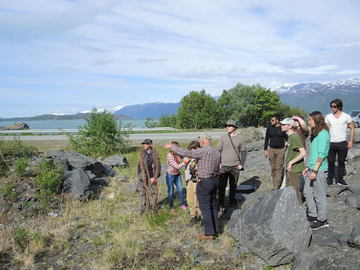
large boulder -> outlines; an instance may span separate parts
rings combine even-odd
[[[126,158],[127,157],[124,157],[119,155],[115,155],[107,158],[102,163],[112,167],[117,166],[128,166],[128,162]]]
[[[63,182],[63,193],[68,193],[72,198],[82,200],[87,199],[90,194],[90,188],[89,190],[90,182],[89,175],[81,168],[79,168],[74,170],[65,172],[64,176],[63,177],[64,181]]]
[[[250,251],[264,260],[271,266],[275,266],[290,263],[296,254],[303,251],[308,246],[311,236],[311,230],[307,220],[305,210],[298,202],[294,187],[288,187],[281,190],[275,190],[267,193],[246,209],[242,211],[236,210],[232,215],[228,227],[228,232],[243,245],[245,245]]]
[[[336,248],[343,246],[346,246],[347,244],[348,237],[347,236],[335,231],[330,228],[322,228],[324,229],[314,231],[312,232],[311,245],[312,246],[316,245],[317,246],[335,247]]]
[[[258,128],[252,127],[247,127],[249,128],[244,128],[239,130],[242,137],[245,143],[246,144],[247,144],[261,140],[264,138],[262,131]]]
[[[360,254],[357,252],[347,247],[338,248],[324,247],[318,246],[314,246],[301,253],[297,254],[292,265],[292,270],[314,270],[312,269],[321,270],[340,270],[359,269]]]
[[[345,204],[349,206],[350,207],[357,209],[359,209],[360,207],[360,192],[355,192],[347,196],[345,200]]]
[[[73,151],[51,151],[53,152],[48,152],[46,155],[47,158],[50,158],[57,162],[61,163],[64,167],[67,166],[68,170],[72,170],[81,168],[85,171],[90,171],[98,177],[102,177],[104,169],[102,164],[98,161],[84,155],[80,153]]]
[[[353,225],[353,229],[349,237],[348,242],[349,246],[353,247],[360,248],[360,221],[355,221]]]
[[[26,123],[22,122],[18,122],[20,123],[15,123],[11,125],[4,128],[6,130],[29,130],[29,127]]]

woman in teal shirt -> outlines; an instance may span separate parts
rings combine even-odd
[[[310,147],[310,152],[308,162],[308,167],[303,172],[305,181],[304,188],[304,197],[305,197],[308,210],[308,220],[311,221],[311,227],[313,231],[324,227],[328,227],[327,214],[328,208],[326,195],[327,183],[327,174],[328,166],[327,157],[330,146],[330,136],[328,131],[329,129],[321,112],[315,111],[309,114],[309,123],[311,128]]]

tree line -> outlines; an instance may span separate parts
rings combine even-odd
[[[224,90],[218,99],[214,98],[204,90],[198,91],[192,91],[181,99],[177,114],[173,115],[163,115],[158,121],[151,118],[147,118],[145,123],[146,127],[170,127],[186,129],[198,129],[223,127],[223,124],[229,119],[236,120],[240,126],[244,127],[255,126],[255,127],[267,125],[272,115],[277,115],[281,118],[293,115],[298,115],[305,116],[307,113],[298,107],[292,107],[286,104],[282,103],[277,93],[258,85],[251,85],[239,84],[228,90]]]

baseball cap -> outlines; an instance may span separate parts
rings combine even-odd
[[[280,124],[284,125],[288,124],[292,126],[295,126],[295,121],[291,118],[287,118],[283,119],[281,122],[280,120]]]
[[[150,139],[146,139],[141,143],[144,144],[153,144],[152,140]]]

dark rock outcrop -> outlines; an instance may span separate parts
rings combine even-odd
[[[234,211],[228,226],[228,230],[231,235],[243,245],[245,245],[250,251],[264,260],[271,266],[276,266],[291,262],[294,256],[298,253],[304,251],[310,242],[311,232],[304,208],[298,204],[294,187],[288,187],[284,189],[272,191],[264,195],[253,204],[243,211]]]
[[[126,158],[127,157],[124,157],[119,155],[115,155],[110,157],[109,157],[105,159],[102,163],[104,164],[112,167],[117,166],[128,166],[128,162]]]
[[[328,247],[314,246],[301,253],[297,254],[292,265],[292,270],[311,270],[315,269],[320,270],[340,270],[359,269],[360,254],[352,249],[346,247],[340,248],[334,248]]]
[[[77,169],[65,172],[64,177],[63,175],[64,180],[63,183],[63,193],[68,193],[72,198],[82,200],[87,199],[90,194],[90,188],[89,190],[90,180],[88,175],[81,167]]]
[[[23,122],[18,122],[20,123],[15,123],[6,127],[1,127],[1,130],[28,130],[30,129],[28,125],[27,124]]]

